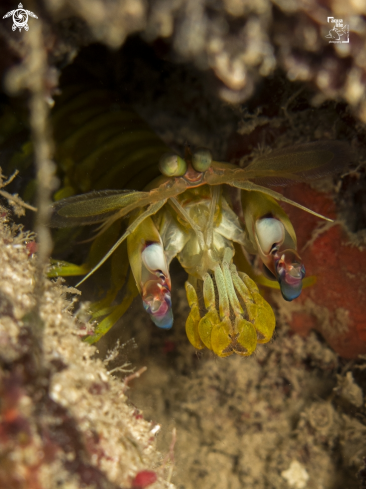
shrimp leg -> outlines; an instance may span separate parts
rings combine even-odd
[[[78,286],[80,285],[100,267],[112,254],[129,235],[134,232],[141,223],[148,217],[155,214],[161,208],[165,205],[166,199],[160,201],[150,205],[147,210],[143,212],[140,216],[135,219],[131,225],[130,225],[122,236],[114,245],[103,258],[77,285]]]

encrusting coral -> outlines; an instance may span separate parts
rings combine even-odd
[[[176,0],[172,2],[160,0],[122,0],[113,2],[81,0],[50,0],[46,3],[32,2],[32,10],[51,20],[49,38],[53,58],[59,63],[71,61],[81,46],[97,41],[115,49],[122,45],[129,35],[139,33],[150,42],[160,39],[166,40],[175,57],[185,61],[192,61],[200,68],[212,70],[220,83],[221,98],[230,102],[241,102],[249,99],[261,78],[273,74],[277,67],[282,69],[290,81],[305,82],[314,86],[318,93],[313,100],[318,106],[325,100],[343,99],[364,123],[366,119],[366,95],[364,82],[366,70],[365,43],[365,3],[360,0],[352,0],[345,3],[338,0],[301,2],[296,0],[225,0],[218,2],[207,0]],[[330,43],[329,32],[335,25],[329,19],[342,19],[344,26],[348,25],[350,42]]]
[[[23,232],[21,227],[8,222],[9,211],[1,206],[0,211],[0,458],[0,486],[9,489],[50,489],[62,486],[71,489],[86,487],[102,489],[133,488],[174,488],[172,484],[165,481],[170,462],[169,457],[163,461],[155,446],[155,434],[159,429],[146,421],[134,407],[128,404],[125,392],[129,387],[107,371],[107,363],[94,358],[96,349],[81,341],[81,337],[90,326],[84,322],[82,315],[78,318],[72,315],[74,289],[63,286],[60,279],[54,282],[44,279],[44,293],[40,301],[40,318],[33,312],[36,301],[34,287],[35,261],[34,257],[35,245],[33,237]]]

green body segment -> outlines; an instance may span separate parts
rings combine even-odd
[[[72,188],[76,194],[93,190],[116,189],[128,189],[141,190],[154,178],[159,175],[158,164],[160,156],[170,150],[140,117],[129,107],[115,100],[114,95],[103,89],[86,90],[82,87],[70,86],[63,88],[52,112],[52,121],[56,147],[55,159],[62,170],[62,186]]]
[[[81,266],[54,260],[49,275],[54,276],[84,275],[92,270],[115,243],[125,226],[120,220],[145,197],[149,194],[145,192],[135,192],[131,190],[141,190],[154,179],[160,175],[158,164],[161,155],[170,150],[141,118],[129,107],[122,103],[116,102],[114,94],[100,88],[86,89],[84,85],[70,85],[63,88],[52,112],[52,123],[56,150],[55,155],[61,187],[55,194],[55,201],[70,197],[66,206],[55,204],[52,226],[61,227],[78,226],[79,234],[71,233],[70,229],[59,229],[56,234],[56,252],[64,249],[81,234],[82,226],[99,222],[104,223],[103,231],[94,241],[89,250],[87,261]],[[92,304],[92,318],[99,322],[94,335],[87,338],[88,342],[93,343],[106,333],[126,311],[134,298],[140,292],[138,276],[138,260],[134,259],[133,253],[128,254],[126,243],[118,247],[111,257],[110,262],[101,272],[104,278],[110,274],[110,286],[103,299]],[[71,197],[84,192],[91,192],[82,199]],[[146,231],[149,226],[146,220],[140,228]],[[112,216],[107,226],[105,221]],[[135,239],[131,235],[130,244]],[[145,238],[150,239],[149,231]],[[115,305],[118,296],[120,303]],[[116,210],[120,213],[116,219]],[[131,257],[132,273],[130,268]]]

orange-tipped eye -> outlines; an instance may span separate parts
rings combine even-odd
[[[160,158],[159,165],[159,169],[164,176],[171,177],[182,176],[186,173],[187,169],[187,164],[185,160],[179,156],[171,153],[166,153]]]
[[[210,166],[212,162],[212,156],[211,152],[207,149],[201,148],[203,149],[199,149],[193,154],[192,159],[192,165],[194,169],[198,172],[205,172]]]

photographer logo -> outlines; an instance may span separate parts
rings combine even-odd
[[[19,31],[21,31],[23,27],[25,31],[29,31],[28,21],[28,17],[30,16],[36,19],[38,19],[38,18],[33,12],[24,9],[22,4],[21,3],[18,5],[18,9],[10,11],[3,16],[3,19],[7,18],[12,16],[13,21],[12,30],[15,31],[18,27]]]
[[[333,17],[327,17],[327,21],[330,25],[331,28],[328,33],[325,37],[329,39],[329,43],[349,43],[349,25],[343,25],[343,19],[336,19]]]

